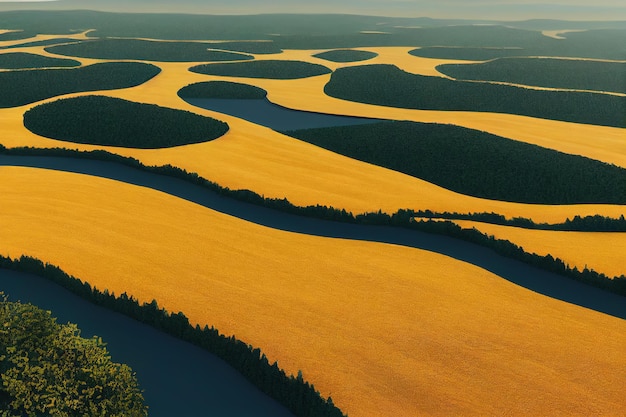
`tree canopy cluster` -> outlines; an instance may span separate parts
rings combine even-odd
[[[321,65],[298,61],[264,60],[235,63],[204,64],[192,67],[190,71],[197,73],[208,75],[256,78],[279,79],[294,79],[303,78],[326,74],[331,72],[331,70]]]
[[[263,99],[267,96],[267,92],[263,89],[258,87],[246,84],[223,81],[209,81],[205,82],[191,84],[184,87],[178,91],[178,96],[184,99],[195,98],[205,99],[212,98],[235,99]]]
[[[79,92],[127,88],[142,84],[157,75],[161,70],[157,67],[150,64],[130,62],[113,62],[111,63],[103,63],[69,69],[44,69],[0,72],[0,108],[15,107],[31,103],[64,94]]]
[[[339,49],[323,52],[313,55],[315,57],[338,63],[351,62],[363,61],[371,59],[377,56],[378,54],[374,52],[357,50],[349,49]]]
[[[572,122],[620,127],[626,127],[626,97],[584,92],[554,91],[541,91],[512,86],[466,81],[458,81],[438,77],[410,74],[393,65],[366,65],[362,66],[339,68],[333,73],[324,90],[326,94],[337,98],[372,104],[413,109],[471,111],[505,113]]]
[[[63,45],[52,46],[44,49],[49,52],[62,55],[88,58],[111,59],[131,59],[166,62],[227,61],[253,60],[252,56],[244,54],[210,49],[218,45],[206,42],[168,42],[133,39],[98,39]]]
[[[438,66],[437,70],[453,78],[465,80],[473,80],[494,81],[553,88],[605,91],[622,93],[626,94],[626,62],[614,62],[548,58],[502,58],[478,64],[446,64]]]
[[[102,96],[82,96],[68,99],[62,99],[37,106],[24,113],[24,126],[39,135],[55,139],[78,143],[139,148],[161,148],[208,141],[218,138],[228,131],[228,124],[214,119],[185,111]]]
[[[36,54],[16,52],[17,53],[10,53],[0,54],[0,68],[5,69],[27,69],[53,67],[76,67],[81,65],[79,61],[67,59],[54,58]]]
[[[89,339],[81,338],[79,329],[73,324],[58,324],[50,313],[30,304],[8,301],[7,297],[0,293],[0,415],[7,417],[38,416],[83,416],[140,417],[147,416],[147,409],[135,375],[127,365],[112,362],[102,340],[96,337]]]
[[[428,181],[457,192],[482,198],[529,203],[552,204],[601,203],[614,204],[626,204],[626,170],[584,157],[566,154],[537,146],[500,137],[484,132],[451,125],[432,124],[409,122],[382,122],[373,124],[310,129],[284,132],[291,136],[346,156],[392,169]]]

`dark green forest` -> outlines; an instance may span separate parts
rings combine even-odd
[[[410,74],[393,65],[366,65],[336,69],[324,90],[329,96],[357,102],[412,109],[491,112],[505,113],[572,122],[620,127],[626,127],[626,97],[612,96],[597,93],[558,91],[541,91],[512,86],[452,80],[442,78]]]
[[[192,326],[187,318],[182,312],[170,313],[159,307],[156,301],[141,304],[131,296],[124,293],[117,296],[106,291],[101,291],[89,284],[67,274],[56,266],[45,264],[34,258],[23,256],[17,260],[0,255],[0,268],[35,274],[50,280],[91,302],[128,316],[202,348],[219,357],[239,372],[262,391],[285,406],[298,417],[344,417],[343,413],[333,403],[331,398],[323,399],[313,385],[303,380],[302,376],[287,376],[285,372],[279,368],[277,362],[270,364],[267,358],[260,350],[233,337],[226,337],[213,327]],[[103,413],[108,417],[133,417],[137,414],[113,414]],[[103,414],[89,413],[85,414],[68,414],[94,416]]]
[[[626,94],[626,62],[614,62],[545,58],[502,58],[479,64],[446,64],[438,66],[437,70],[453,78],[464,80],[473,80],[496,81],[544,87],[604,91],[622,93]]]
[[[128,62],[111,62],[70,69],[54,69],[15,71],[0,72],[0,108],[15,107],[31,103],[64,94],[89,91],[118,89],[136,86],[148,81],[160,72],[159,68],[151,64]]]
[[[499,22],[418,18],[386,18],[383,23],[379,17],[346,15],[280,15],[228,16],[157,14],[124,14],[83,11],[22,11],[0,13],[0,28],[24,30],[0,35],[0,39],[25,39],[40,33],[62,35],[95,28],[89,35],[98,38],[112,37],[181,40],[213,39],[218,40],[271,40],[275,49],[327,49],[381,46],[517,47],[527,51],[523,56],[564,56],[622,60],[626,59],[626,30],[621,22],[581,22],[531,21]],[[578,28],[591,29],[584,32],[567,34],[563,40],[549,38],[539,33],[543,29]],[[385,34],[368,34],[363,31],[381,31]],[[490,23],[493,25],[473,25],[473,23]]]
[[[246,84],[222,81],[210,81],[191,84],[184,87],[178,91],[178,96],[182,98],[213,98],[236,99],[263,99],[268,95],[265,90],[258,87]]]
[[[59,324],[49,311],[42,310],[33,305],[10,301],[0,291],[0,377],[2,383],[0,387],[0,415],[8,417],[35,416],[83,416],[140,417],[147,416],[147,409],[135,375],[127,365],[113,363],[103,341],[96,337],[90,339],[80,338],[80,330],[73,324]],[[2,259],[1,263],[6,264],[6,260]]]
[[[323,52],[313,55],[315,57],[327,60],[329,61],[342,63],[345,62],[352,62],[363,61],[371,59],[377,56],[378,54],[373,52],[356,50],[346,49],[337,49],[339,50],[334,50]]]
[[[236,61],[253,59],[252,55],[208,49],[216,48],[215,44],[200,42],[166,42],[132,39],[101,39],[85,41],[76,43],[48,47],[44,49],[51,53],[69,56],[105,59],[130,59],[169,62],[229,61]]]
[[[208,75],[256,78],[279,79],[295,79],[315,76],[330,73],[331,70],[321,65],[314,64],[298,61],[262,60],[264,61],[252,61],[236,63],[229,63],[207,64],[195,66],[189,69],[193,72]]]
[[[62,99],[40,105],[28,110],[24,115],[24,126],[39,135],[55,139],[78,143],[138,148],[161,148],[208,141],[218,138],[228,131],[228,125],[220,121],[185,111],[148,104],[139,103],[103,96],[83,96],[67,99]]]
[[[488,199],[543,204],[567,204],[590,203],[626,204],[626,170],[621,168],[583,157],[566,154],[537,146],[496,136],[488,133],[452,125],[431,124],[410,122],[382,122],[373,124],[312,129],[284,132],[288,135],[349,157],[395,170],[430,182],[460,193]]]
[[[68,59],[63,59],[55,58],[29,53],[8,53],[6,54],[0,54],[0,68],[5,69],[28,69],[52,67],[76,67],[81,65],[79,61]]]

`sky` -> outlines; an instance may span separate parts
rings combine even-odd
[[[55,8],[88,9],[115,11],[178,12],[193,13],[224,14],[295,13],[339,13],[362,14],[385,16],[452,18],[520,20],[535,18],[575,20],[626,20],[626,0],[596,0],[592,1],[574,0],[341,0],[208,0],[180,0],[176,1],[154,0],[14,0],[0,0],[0,10],[17,9],[42,9]]]

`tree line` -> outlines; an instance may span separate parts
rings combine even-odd
[[[414,229],[429,233],[440,234],[468,241],[493,249],[502,256],[516,259],[528,264],[622,295],[626,296],[626,275],[611,278],[601,273],[587,269],[580,271],[576,268],[571,268],[561,260],[548,255],[544,257],[526,252],[520,247],[507,240],[501,240],[475,230],[464,229],[451,222],[441,222],[429,220],[415,220],[417,211],[402,209],[390,215],[380,211],[354,215],[352,212],[323,205],[299,206],[294,205],[285,198],[281,199],[267,198],[249,190],[232,190],[210,181],[194,173],[171,165],[159,166],[146,166],[136,159],[113,154],[102,150],[84,151],[61,149],[16,148],[7,149],[0,145],[0,153],[9,155],[58,156],[83,158],[115,162],[146,171],[175,177],[203,187],[224,196],[292,214],[327,220],[366,225],[384,225]]]
[[[598,215],[593,215],[583,216],[577,215],[572,218],[567,218],[564,222],[552,224],[544,223],[536,223],[532,219],[521,217],[507,218],[504,216],[493,212],[489,213],[485,212],[481,213],[435,212],[429,210],[417,210],[419,211],[407,210],[416,218],[444,219],[453,220],[471,220],[486,223],[540,230],[567,231],[598,232],[626,232],[626,219],[623,214],[618,218],[614,218]]]
[[[270,364],[267,358],[260,350],[237,339],[233,336],[229,337],[221,334],[214,327],[202,326],[192,326],[183,312],[171,313],[159,307],[156,301],[141,304],[134,298],[124,293],[117,296],[105,290],[101,291],[88,283],[69,275],[57,267],[28,256],[23,256],[17,259],[0,256],[0,268],[39,275],[56,283],[91,302],[128,316],[202,348],[222,359],[239,372],[262,391],[282,404],[298,417],[345,417],[341,410],[335,406],[331,398],[324,399],[313,385],[303,379],[301,375],[295,376],[286,374],[275,362]]]

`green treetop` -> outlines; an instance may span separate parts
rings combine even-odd
[[[33,305],[7,301],[7,297],[0,293],[0,417],[42,416],[67,417],[72,416],[147,417],[147,409],[135,375],[127,365],[113,363],[102,339],[95,337],[88,339],[82,338],[76,324],[58,324],[49,311],[45,311]]]

